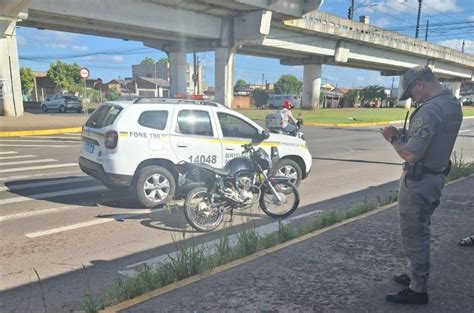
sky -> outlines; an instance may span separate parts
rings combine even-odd
[[[18,50],[21,66],[31,68],[35,71],[47,71],[50,64],[58,60],[68,63],[76,63],[89,69],[91,78],[100,77],[105,82],[115,78],[131,77],[131,66],[138,64],[147,56],[157,60],[166,56],[165,52],[146,47],[140,42],[54,31],[23,27],[17,27]],[[426,21],[429,20],[428,41],[461,51],[463,40],[465,53],[474,54],[474,0],[423,0],[420,23],[419,38],[424,38]],[[355,0],[354,21],[361,15],[369,15],[370,24],[409,36],[414,37],[417,17],[418,0],[383,0],[379,1],[365,0]],[[251,83],[276,82],[281,75],[292,74],[301,80],[303,79],[303,66],[282,66],[277,59],[263,58],[237,54],[234,71],[234,82],[239,78]],[[323,82],[347,88],[371,85],[381,85],[390,89],[393,78],[380,76],[379,72],[323,65],[322,76]],[[320,7],[320,11],[346,18],[352,0],[325,0]],[[198,53],[199,62],[204,66],[205,81],[210,86],[214,86],[214,52]],[[187,54],[188,62],[192,64],[192,54]],[[398,86],[398,77],[393,83]]]

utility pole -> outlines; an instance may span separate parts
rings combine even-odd
[[[416,31],[415,38],[418,38],[419,32],[419,25],[421,13],[422,4],[422,0],[418,0],[419,5],[418,8],[417,22],[416,27]]]
[[[393,98],[394,85],[394,81],[395,77],[392,77],[392,82],[390,94],[390,97]]]
[[[196,53],[194,49],[193,54],[193,70],[192,79],[194,83],[194,93],[196,96],[197,92],[197,68]]]
[[[429,22],[429,20],[427,20],[426,25],[425,37],[425,41],[427,41],[428,37]]]
[[[354,4],[355,0],[351,0],[351,7],[349,8],[348,17],[351,20],[353,20],[354,8]]]
[[[464,53],[465,44],[465,40],[463,40],[462,45],[462,53]]]

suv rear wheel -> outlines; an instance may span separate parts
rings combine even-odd
[[[165,168],[161,166],[154,165],[143,167],[140,171],[134,187],[138,201],[142,205],[148,208],[152,208],[166,203],[174,196],[176,187],[175,180],[172,174]]]
[[[60,105],[59,110],[60,113],[62,113],[66,112],[66,109],[64,105]]]
[[[43,112],[48,112],[48,109],[46,105],[42,105],[41,108]]]

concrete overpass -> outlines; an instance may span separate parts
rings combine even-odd
[[[280,59],[282,64],[304,66],[304,84],[303,105],[313,107],[318,105],[322,63],[351,67],[378,70],[387,75],[400,75],[408,68],[420,64],[429,64],[440,78],[456,83],[455,89],[460,86],[460,81],[473,79],[474,57],[443,47],[393,33],[368,25],[317,12],[321,0],[171,0],[105,0],[101,1],[85,0],[66,1],[62,0],[0,0],[2,5],[0,12],[0,77],[4,82],[3,103],[4,115],[20,115],[22,110],[20,94],[15,29],[16,25],[142,41],[146,45],[167,52],[170,60],[171,94],[186,90],[185,68],[187,51],[215,51],[216,100],[230,106],[232,98],[234,57],[236,52]]]

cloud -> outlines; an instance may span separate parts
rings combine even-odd
[[[391,24],[392,22],[388,19],[384,17],[377,19],[374,23],[374,25],[379,27],[382,28],[383,28]]]
[[[111,56],[107,56],[106,59],[108,58],[111,61],[115,63],[123,63],[125,61],[123,57],[119,55],[109,55]]]
[[[58,49],[66,49],[67,47],[67,45],[63,43],[46,43],[43,45],[47,48]]]
[[[456,50],[461,51],[463,39],[449,39],[451,40],[446,40],[437,42],[437,44]],[[465,41],[464,52],[467,54],[474,55],[474,40],[463,40]]]
[[[474,15],[470,16],[468,18],[469,21],[474,21]]]
[[[403,15],[416,13],[419,5],[418,0],[399,0],[395,1],[387,1],[383,2],[375,1],[367,1],[360,5],[359,13],[373,14],[374,13],[386,13],[393,16],[403,16]],[[426,0],[422,2],[422,13],[431,14],[438,14],[448,12],[458,12],[463,10],[457,5],[456,0]]]
[[[88,46],[82,45],[73,45],[72,48],[74,51],[84,52],[89,50]]]

